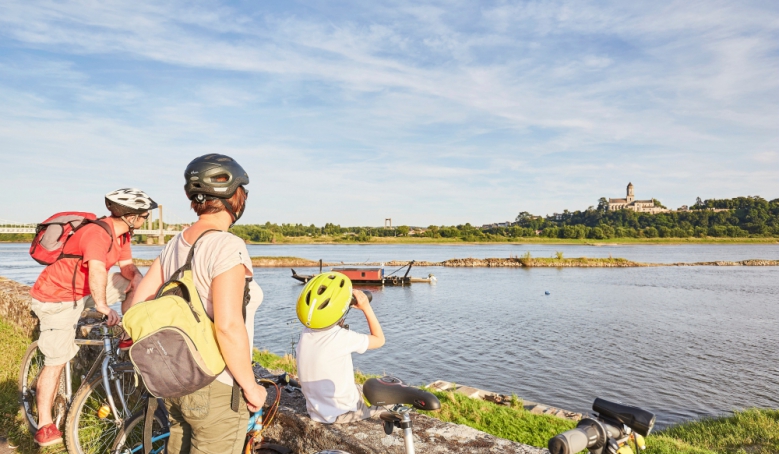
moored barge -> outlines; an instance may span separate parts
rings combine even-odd
[[[404,286],[413,283],[431,283],[437,280],[431,273],[425,278],[418,278],[410,277],[409,274],[414,261],[410,261],[404,268],[408,268],[403,276],[393,276],[394,272],[389,275],[385,275],[384,266],[378,266],[342,265],[330,268],[332,271],[339,272],[349,277],[353,284],[360,285],[368,285],[372,284],[387,285],[395,285]],[[291,277],[303,283],[307,283],[315,275],[299,275],[293,268]],[[320,274],[322,269],[320,264]]]

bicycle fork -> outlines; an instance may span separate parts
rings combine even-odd
[[[113,382],[123,410],[126,411],[128,407],[126,401],[123,391],[121,378],[116,373],[113,369],[109,367],[114,357],[113,347],[111,338],[106,327],[101,327],[101,333],[103,337],[103,345],[105,353],[101,366],[101,371],[103,386],[106,392],[107,399],[116,424],[119,425],[123,422],[122,414],[120,414],[114,400],[111,390],[111,380]]]

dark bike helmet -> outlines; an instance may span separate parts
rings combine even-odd
[[[233,196],[238,187],[249,183],[249,178],[247,173],[235,160],[228,156],[219,154],[209,154],[196,158],[189,163],[185,171],[185,191],[188,198],[198,203],[202,203],[207,200],[220,199],[226,209],[234,217],[234,222],[238,220],[242,213],[234,213],[230,204],[224,201]]]

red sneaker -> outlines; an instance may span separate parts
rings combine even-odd
[[[63,442],[62,433],[58,430],[54,424],[47,424],[39,429],[36,433],[34,438],[36,443],[40,446],[44,447],[62,443]]]

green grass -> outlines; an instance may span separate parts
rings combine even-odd
[[[259,350],[255,348],[252,357],[253,361],[268,369],[279,369],[291,374],[297,375],[297,371],[295,359],[289,353],[281,357],[266,350]]]
[[[677,425],[648,436],[646,454],[760,454],[779,453],[779,410],[763,410],[751,409],[726,417],[707,419]],[[471,398],[459,393],[433,391],[442,403],[442,409],[434,412],[420,412],[444,421],[465,425],[502,438],[538,447],[546,447],[549,439],[555,435],[575,427],[576,422],[547,415],[535,415],[524,409],[521,401],[515,397],[511,407]],[[269,352],[255,349],[253,358],[265,367],[284,370],[290,373],[296,373],[295,361],[290,354],[281,357]],[[355,371],[355,378],[358,383],[364,383],[367,379],[380,376]]]
[[[260,350],[255,348],[253,352],[252,359],[267,369],[278,369],[297,376],[297,369],[295,360],[290,354],[286,354],[283,356],[276,355],[266,350]],[[370,378],[380,377],[380,375],[365,374],[358,370],[355,370],[355,379],[357,383],[361,384]]]
[[[757,409],[751,409],[734,413],[731,417],[711,418],[675,425],[649,438],[650,448],[646,453],[653,454],[668,454],[678,452],[700,453],[745,454],[772,454],[779,453],[779,410]],[[673,443],[697,447],[698,450],[682,451],[675,450]],[[651,448],[652,444],[656,444],[656,448]]]
[[[6,437],[10,445],[17,446],[17,451],[21,453],[27,453],[40,452],[30,434],[26,423],[19,412],[18,395],[18,376],[22,358],[31,340],[14,326],[0,319],[0,436]],[[46,453],[65,453],[63,444],[39,450]]]
[[[598,240],[594,239],[569,239],[538,237],[507,238],[503,240],[486,240],[468,243],[461,238],[398,237],[371,237],[366,241],[360,242],[353,239],[355,237],[331,236],[314,237],[302,236],[277,238],[277,244],[472,244],[495,243],[518,244],[557,244],[598,245],[621,244],[750,244],[775,243],[779,242],[779,238],[766,238],[762,237],[754,238],[709,237],[699,238],[695,237],[687,238],[614,238]],[[249,243],[253,244],[270,244],[268,243]]]
[[[442,405],[440,410],[432,412],[422,411],[420,412],[444,421],[465,425],[499,437],[538,447],[546,447],[548,440],[557,434],[575,427],[575,422],[547,415],[533,415],[522,407],[521,401],[515,400],[511,407],[496,404],[482,400],[470,398],[460,393],[448,391],[444,392],[433,392],[439,399]]]
[[[750,409],[725,417],[699,420],[673,426],[648,437],[646,454],[767,454],[779,452],[779,410]],[[491,402],[473,399],[459,393],[447,392],[434,392],[442,402],[442,409],[435,412],[423,412],[444,421],[467,425],[499,437],[539,447],[545,447],[549,438],[558,433],[575,427],[575,422],[544,415],[534,415],[525,410],[517,398],[511,406],[497,405]],[[12,445],[18,446],[17,451],[24,454],[40,452],[34,444],[25,424],[18,411],[17,394],[17,377],[21,359],[31,340],[12,325],[0,319],[0,436],[7,437]],[[255,349],[253,359],[268,368],[285,370],[290,373],[296,373],[295,362],[291,355],[280,356]],[[369,378],[378,376],[357,371],[355,375],[358,382],[362,383]],[[45,454],[63,453],[65,449],[61,445],[42,450]]]

